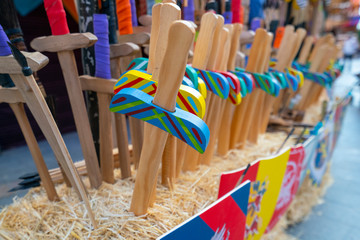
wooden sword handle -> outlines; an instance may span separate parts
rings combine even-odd
[[[314,40],[314,37],[312,36],[307,36],[305,40],[299,55],[298,62],[299,63],[303,65],[305,65],[307,62],[308,57],[310,53],[311,48]]]
[[[151,74],[152,73],[155,66],[155,60],[156,46],[159,33],[160,17],[160,11],[163,4],[161,3],[157,3],[159,4],[155,4],[152,9],[152,17],[151,34],[149,46],[149,60],[147,70],[147,72]]]
[[[190,23],[183,21],[176,21],[170,26],[168,43],[160,69],[158,83],[158,88],[154,98],[153,103],[171,112],[175,110],[176,98],[177,93],[185,72],[188,53],[194,38],[195,31]],[[130,210],[137,215],[142,215],[146,213],[149,203],[151,194],[156,178],[168,134],[148,124],[145,124],[144,135],[144,141],[133,195]]]

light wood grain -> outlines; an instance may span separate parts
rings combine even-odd
[[[150,40],[150,34],[144,31],[142,32],[132,34],[122,35],[118,35],[117,34],[119,43],[123,43],[130,42],[140,46],[146,44],[148,44]]]
[[[25,102],[24,98],[23,97],[19,91],[16,87],[8,88],[2,88],[0,85],[0,104],[1,102],[12,103],[16,103]]]
[[[152,16],[151,35],[149,47],[149,60],[147,70],[148,73],[152,74],[155,67],[155,62],[156,46],[159,33],[160,19],[160,12],[163,4],[162,3],[158,3],[153,6],[152,11]]]
[[[218,144],[218,148],[217,150],[220,155],[226,155],[226,154],[230,148],[232,135],[232,122],[235,116],[235,110],[240,106],[235,107],[231,102],[227,101],[225,104],[224,114],[220,126],[221,130],[219,130],[222,134],[219,134]],[[233,28],[230,47],[229,57],[227,63],[227,69],[231,71],[235,71],[235,67],[236,55],[238,51],[240,43],[239,40],[242,29],[242,25],[238,23],[233,24]]]
[[[266,45],[261,43],[266,38],[267,34],[266,30],[262,29],[257,29],[254,41],[251,50],[250,48],[250,53],[247,66],[246,67],[246,71],[253,72],[260,72],[259,67],[263,60],[261,53],[265,51]],[[252,94],[249,97],[249,102],[243,114],[248,115],[244,119],[241,129],[240,142],[241,146],[239,147],[242,148],[245,146],[246,139],[248,139],[249,133],[251,130],[250,126],[253,122],[254,117],[256,113],[256,108],[258,105],[258,97],[260,89],[254,89]]]
[[[330,60],[333,59],[334,52],[336,52],[336,49],[334,45],[330,44],[323,44],[325,45],[321,47],[319,51],[321,55],[322,50],[324,53],[323,59],[318,67],[317,72],[322,73],[326,70],[330,63]],[[313,83],[312,82],[312,86],[310,90],[307,95],[307,100],[305,104],[306,108],[315,103],[318,99],[324,89],[324,87],[319,84]]]
[[[239,49],[240,43],[239,38],[240,40],[240,36],[243,27],[242,24],[236,23],[234,24],[233,25],[233,32],[231,41],[231,45],[229,58],[227,66],[227,69],[231,71],[235,71],[235,67],[236,55]]]
[[[113,89],[117,81],[118,80],[112,79],[106,79],[95,77],[94,77],[87,75],[80,75],[79,78],[81,85],[81,89],[84,91],[93,91],[99,93],[108,94],[112,95],[114,91]]]
[[[295,33],[296,33],[295,38],[295,43],[293,47],[291,48],[292,50],[290,55],[289,58],[288,62],[287,67],[291,67],[291,64],[294,60],[297,54],[304,39],[306,35],[306,30],[302,28],[298,28]]]
[[[261,119],[260,117],[259,128],[259,133],[262,134],[266,132],[266,129],[269,121],[270,115],[272,111],[274,102],[276,99],[275,97],[269,94],[265,94],[264,100],[263,103],[263,114]],[[268,33],[267,40],[269,44],[268,43],[268,47],[266,50],[267,52],[265,56],[266,62],[268,63],[270,62],[271,48],[271,44],[273,37],[274,36],[270,33]],[[268,71],[268,65],[266,65],[263,71],[266,72]]]
[[[97,40],[97,38],[94,34],[90,33],[71,33],[73,34],[57,35],[48,36],[40,37],[36,38],[30,42],[31,47],[37,51],[42,52],[46,51],[48,52],[52,52],[69,51],[81,48],[89,47],[95,44]]]
[[[93,140],[89,122],[87,117],[87,113],[80,82],[78,78],[78,73],[76,65],[73,51],[62,51],[58,53],[59,62],[61,66],[65,82],[72,110],[79,138],[82,149],[83,155],[85,159],[88,170],[90,182],[92,187],[96,188],[100,187],[102,181],[96,153],[92,138]]]
[[[159,75],[160,71],[160,66],[164,58],[165,51],[168,43],[168,35],[171,24],[175,21],[181,19],[181,11],[179,7],[172,1],[164,1],[160,11],[160,19],[159,34],[156,42],[155,59],[155,66],[152,77],[154,80],[158,80]],[[168,186],[170,190],[174,189],[174,183],[176,172],[176,162],[177,140],[173,135],[169,135],[166,143],[162,158],[162,184]],[[155,192],[152,193],[155,195]]]
[[[110,47],[110,59],[118,58],[121,57],[134,55],[140,52],[140,47],[134,43],[130,42],[126,42],[126,43],[115,44],[111,44]]]
[[[177,21],[171,24],[169,32],[169,37],[164,58],[161,65],[158,82],[158,88],[154,98],[153,103],[169,111],[174,111],[176,102],[176,96],[184,75],[187,60],[188,52],[193,41],[195,33],[194,29],[190,24],[185,21]],[[148,124],[145,124],[144,135],[144,142],[133,194],[130,210],[137,215],[142,215],[146,213],[149,205],[150,199],[155,183],[157,174],[160,164],[168,133],[158,129]]]
[[[62,70],[72,110],[81,146],[88,170],[90,183],[92,187],[97,188],[102,184],[101,176],[94,144],[92,140],[92,135],[89,122],[87,117],[87,113],[80,82],[78,78],[78,72],[73,51],[72,50],[74,49],[91,46],[97,41],[96,36],[90,33],[77,33],[75,34],[70,34],[44,37],[40,37],[33,40],[31,43],[32,48],[39,51],[57,52],[59,60]]]
[[[25,112],[24,105],[23,103],[8,103],[14,113],[23,134],[26,142],[31,154],[40,177],[42,185],[45,189],[49,200],[54,201],[59,200],[55,187],[53,183],[49,174],[48,169],[44,160],[37,142]]]
[[[296,47],[297,41],[297,34],[293,32],[289,31],[285,31],[285,33],[279,50],[280,50],[277,55],[277,62],[274,68],[276,70],[282,72],[284,72],[285,68],[289,66],[289,64],[292,60],[292,55],[295,50],[292,50]],[[275,101],[273,105],[273,110],[276,115],[279,111],[283,103],[283,98],[286,92],[289,93],[290,90],[280,90],[279,96],[275,99]]]
[[[171,3],[165,3],[161,6],[160,13],[160,19],[159,32],[156,43],[155,54],[155,59],[151,60],[155,60],[155,64],[154,68],[152,72],[153,76],[151,77],[155,80],[159,79],[159,74],[160,66],[164,57],[165,52],[167,44],[168,34],[170,26],[174,21],[179,20],[180,20],[181,11],[179,7],[175,4]]]
[[[117,146],[119,150],[118,153],[118,157],[120,165],[121,172],[121,176],[123,179],[126,178],[131,177],[130,158],[130,154],[128,150],[129,143],[128,139],[126,119],[125,115],[115,113],[115,122],[116,132]]]
[[[100,130],[99,128],[100,146],[100,167],[103,181],[112,184],[115,182],[114,173],[114,163],[112,150],[113,150],[112,130],[111,119],[111,111],[110,113],[109,108],[111,101],[111,95],[102,93],[97,93],[99,113],[99,124]]]
[[[85,188],[73,164],[69,153],[49,109],[32,75],[27,77],[19,74],[10,74],[11,78],[22,94],[29,108],[52,149],[56,158],[61,165],[75,190],[78,194],[80,199],[83,200],[91,221],[95,228],[97,225],[93,214],[90,205]]]
[[[332,34],[329,33],[325,35],[316,40],[314,47],[311,52],[308,61],[311,62],[315,59],[315,58],[318,53],[319,50],[322,45],[329,41],[332,41],[333,37]]]
[[[205,119],[210,131],[210,140],[208,146],[203,155],[199,155],[200,160],[197,160],[198,163],[209,165],[214,154],[220,126],[223,113],[224,109],[225,101],[220,98],[214,94],[210,93],[211,98],[209,99],[210,103],[208,109],[207,108],[208,113]],[[224,25],[217,37],[214,33],[214,40],[212,45],[212,51],[214,51],[213,49],[217,49],[217,53],[214,66],[210,66],[211,62],[208,62],[208,68],[212,67],[212,70],[226,71],[228,58],[230,49],[231,38],[233,27],[232,29],[232,25]],[[217,14],[218,19],[217,21],[223,17]]]
[[[256,109],[257,112],[254,117],[253,124],[251,127],[249,138],[249,141],[253,143],[257,143],[259,134],[261,134],[263,129],[263,121],[269,119],[270,114],[272,107],[272,101],[274,97],[264,91],[260,91],[258,97],[258,105]],[[271,45],[273,38],[273,34],[268,32],[263,43],[265,47],[263,54],[262,62],[259,66],[259,70],[261,73],[268,72],[268,70],[270,59],[271,49]]]
[[[209,58],[212,51],[212,47],[215,36],[216,38],[215,32],[216,26],[219,21],[222,22],[222,20],[218,18],[218,16],[212,13],[207,13],[202,16],[201,22],[201,26],[200,30],[195,47],[192,65],[194,67],[202,70],[206,70],[209,63]],[[199,162],[200,153],[199,153],[191,147],[187,147],[183,166],[183,171],[191,171],[195,170]],[[210,112],[211,105],[212,93],[208,91],[208,95],[206,99],[206,106],[207,110],[203,119],[206,123],[207,119]]]
[[[294,26],[290,25],[287,25],[285,28],[283,37],[281,41],[279,49],[276,56],[276,59],[279,60],[284,53],[285,52],[290,50],[283,47],[288,44],[287,42],[289,37],[294,33]]]
[[[238,142],[239,144],[241,140],[240,136],[242,135],[241,127],[242,129],[243,122],[246,116],[245,112],[249,103],[250,99],[250,95],[248,95],[243,98],[241,103],[235,110],[233,118],[231,124],[230,128],[232,134],[231,135],[229,149],[234,149],[238,147]]]
[[[179,177],[184,165],[185,158],[186,152],[187,144],[182,141],[177,141],[176,150],[176,167],[175,178],[177,178]]]
[[[200,156],[200,162],[203,164],[209,165],[212,159],[215,152],[216,144],[219,135],[224,135],[220,128],[222,129],[221,125],[222,119],[225,114],[224,112],[225,108],[226,100],[220,98],[214,94],[211,99],[212,103],[208,109],[209,113],[206,120],[205,120],[209,128],[210,132],[210,140],[207,148],[202,156]],[[215,63],[215,70],[223,71],[227,71],[227,64],[229,56],[229,52],[231,47],[231,42],[233,30],[233,26],[228,24],[223,27],[220,33],[219,38],[217,42],[217,46],[212,45],[218,49],[223,49],[218,54]]]
[[[46,56],[38,52],[31,52],[33,53],[26,52],[22,52],[22,54],[26,57],[28,65],[32,70],[33,71],[37,71],[41,69],[48,64],[49,60]],[[8,56],[0,56],[0,73],[15,74],[22,74],[22,69],[21,67],[13,57],[14,56],[10,55]]]
[[[300,110],[305,110],[308,106],[310,98],[312,91],[311,89],[317,84],[313,82],[305,79],[304,84],[300,90],[299,93],[302,97],[300,101],[295,107],[295,109]],[[318,48],[316,56],[313,58],[309,69],[310,72],[316,72],[318,71],[321,64],[324,59],[325,55],[326,55],[327,47],[326,45],[319,45]]]
[[[205,13],[202,17],[201,22],[201,26],[199,34],[197,38],[197,40],[194,52],[193,61],[192,63],[193,67],[204,70],[207,68],[208,58],[209,60],[210,53],[209,48],[210,50],[213,43],[213,41],[214,31],[216,26],[217,18],[218,17],[214,14],[209,12],[210,13]]]
[[[219,44],[218,44],[220,39],[220,35],[223,30],[224,23],[224,19],[223,16],[219,15],[217,15],[216,24],[213,36],[213,43],[212,41],[211,49],[206,68],[210,70],[215,70],[216,63],[217,57],[220,52],[222,52],[221,49],[218,48]],[[201,44],[201,43],[202,42],[198,43]]]
[[[194,170],[198,164],[210,164],[215,148],[218,124],[222,112],[214,112],[216,109],[220,109],[222,111],[222,103],[220,99],[213,93],[209,92],[207,102],[207,112],[204,117],[203,121],[204,120],[208,126],[210,131],[210,139],[207,148],[202,155],[192,149],[188,148],[188,151],[186,157],[186,162],[191,162],[189,166],[191,166],[190,169]],[[204,58],[202,62],[194,63],[197,64],[204,64],[207,59],[207,69],[212,70],[217,70],[221,64],[219,60],[225,53],[221,49],[219,46],[223,46],[225,43],[229,35],[229,30],[224,27],[224,18],[220,15],[214,15],[216,18],[216,23],[214,33],[211,37],[211,32],[205,33],[209,35],[202,39],[208,42],[199,42],[196,44],[209,44],[209,42],[212,42],[211,48],[210,55],[208,59]],[[204,54],[204,52],[197,52],[200,54]],[[206,36],[205,34],[202,36]]]
[[[308,57],[310,53],[313,43],[314,39],[313,36],[307,36],[305,39],[304,43],[300,52],[298,60],[298,63],[305,65],[307,62]]]
[[[119,165],[121,172],[121,178],[123,179],[131,177],[130,154],[128,149],[129,145],[128,133],[127,129],[126,116],[122,114],[112,113],[114,116],[114,123],[115,131],[118,153],[117,160],[118,158]],[[114,48],[118,48],[118,46],[110,45],[110,50],[114,57],[110,63],[111,71],[111,75],[113,78],[117,78],[121,75],[121,70],[120,61],[123,56],[122,51],[113,50]],[[129,45],[130,47],[129,51],[123,51],[128,54],[125,56],[132,56],[140,54],[140,48],[138,45],[131,43],[124,43],[119,46]],[[114,167],[116,167],[116,162],[114,159]]]
[[[170,190],[174,189],[174,182],[176,175],[176,167],[177,157],[176,159],[177,153],[177,139],[173,136],[168,136],[162,157],[162,184],[169,187]]]
[[[152,24],[152,16],[148,15],[143,15],[139,17],[138,20],[141,25],[146,26],[151,26]]]
[[[216,123],[217,127],[215,138],[215,142],[218,139],[218,152],[220,155],[224,155],[228,152],[230,133],[230,128],[229,128],[231,121],[232,116],[234,109],[233,104],[227,100],[219,99],[217,97],[217,101],[221,101],[224,102],[220,105],[220,109],[211,110],[218,114],[218,122]],[[233,25],[226,24],[225,27],[229,32],[226,36],[222,36],[226,38],[220,40],[220,46],[224,46],[224,49],[220,55],[217,61],[217,65],[219,70],[223,71],[227,71],[227,65],[229,58],[232,41],[233,29],[234,31]],[[215,144],[214,142],[214,148]]]

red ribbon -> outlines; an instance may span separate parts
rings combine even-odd
[[[64,10],[63,5],[61,0],[44,0],[44,5],[49,21],[51,29],[53,35],[62,35],[70,33],[69,31],[67,22],[66,18],[66,14]]]

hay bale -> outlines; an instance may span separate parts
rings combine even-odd
[[[104,183],[98,190],[90,189],[87,177],[82,177],[88,189],[91,205],[98,223],[98,229],[92,229],[83,204],[79,201],[75,192],[64,184],[59,184],[55,187],[62,201],[56,202],[49,201],[43,188],[33,188],[24,198],[15,198],[12,204],[1,210],[0,217],[0,238],[9,239],[139,239],[154,239],[196,214],[216,200],[220,177],[220,173],[243,167],[260,157],[267,157],[277,151],[282,142],[286,137],[286,133],[279,132],[275,133],[266,133],[260,136],[258,145],[249,145],[243,150],[232,150],[223,158],[215,156],[210,166],[201,165],[196,171],[183,173],[176,181],[175,188],[171,191],[160,184],[162,179],[158,179],[157,194],[156,202],[146,215],[137,217],[129,211],[136,173],[133,168],[133,177],[124,180],[120,178],[120,170],[115,170],[115,184],[111,185]],[[284,231],[288,225],[300,221],[311,211],[311,207],[317,203],[329,182],[329,173],[327,173],[320,188],[312,186],[309,179],[305,180],[296,197],[285,215],[277,225],[264,239],[291,239]],[[318,122],[318,117],[308,117],[309,121],[313,123]],[[286,143],[287,147],[295,143],[295,139],[291,139]],[[314,115],[318,115],[314,107]]]

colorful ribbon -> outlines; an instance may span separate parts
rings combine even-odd
[[[208,145],[210,133],[206,123],[196,116],[180,109],[176,108],[174,112],[170,112],[153,104],[153,97],[145,93],[138,89],[129,88],[125,88],[113,97],[110,107],[110,111],[124,114],[145,121],[167,132],[180,139],[199,152],[203,153]]]
[[[95,43],[95,76],[106,79],[111,79],[110,60],[110,50],[108,34],[108,22],[106,14],[94,14],[93,19],[94,33],[99,40]]]
[[[64,10],[63,5],[61,0],[44,0],[44,6],[47,14],[51,29],[53,35],[62,35],[70,33],[68,27],[67,21],[66,18],[66,14]]]
[[[117,82],[114,87],[114,94],[116,94],[123,89],[128,88],[134,88],[142,91],[150,96],[154,96],[156,92],[158,82],[151,79],[151,75],[139,70],[131,70],[126,72],[121,76]],[[199,116],[197,117],[203,118],[205,114],[205,101],[203,97],[199,92],[192,88],[187,86],[181,85],[177,96],[176,103],[178,107],[193,114]]]

